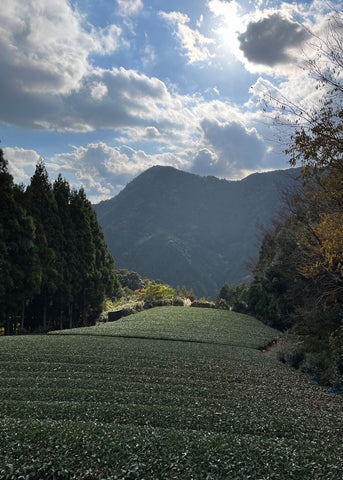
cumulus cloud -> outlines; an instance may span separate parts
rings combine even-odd
[[[2,70],[19,91],[26,92],[58,94],[66,94],[73,90],[78,89],[82,79],[89,69],[88,56],[91,52],[104,53],[110,53],[116,46],[116,40],[121,31],[118,27],[111,26],[101,30],[93,29],[91,33],[86,32],[82,26],[82,19],[70,6],[66,0],[37,1],[33,0],[28,0],[24,3],[20,0],[12,0],[3,4],[0,10],[0,23],[1,27],[0,44],[0,55]]]
[[[203,131],[204,141],[208,146],[199,150],[194,158],[192,169],[195,173],[204,174],[209,174],[225,178],[242,178],[248,172],[254,169],[261,169],[267,151],[264,142],[258,135],[255,129],[248,129],[243,125],[237,122],[221,123],[214,121],[205,120],[201,122],[201,127]]]
[[[0,11],[1,34],[0,39],[0,61],[4,74],[0,76],[0,96],[1,104],[0,119],[6,123],[28,128],[82,131],[88,131],[97,128],[116,128],[134,123],[141,124],[151,124],[153,118],[167,117],[164,111],[157,106],[166,102],[168,98],[167,90],[162,81],[123,68],[107,70],[92,67],[88,62],[89,55],[93,53],[107,54],[115,48],[120,29],[112,25],[101,30],[93,28],[87,33],[82,26],[82,18],[72,9],[66,0],[43,0],[39,2],[29,0],[24,4],[19,0],[14,0],[5,4]]]
[[[92,27],[87,32],[83,27],[83,20],[78,13],[73,10],[67,0],[29,0],[24,4],[19,0],[14,0],[5,4],[0,10],[0,59],[3,75],[0,76],[0,120],[7,124],[32,129],[82,132],[92,131],[98,128],[115,129],[135,126],[140,128],[144,128],[160,124],[166,128],[176,122],[177,128],[181,129],[182,117],[180,113],[183,106],[177,105],[162,80],[123,68],[102,69],[92,66],[87,59],[94,53],[106,55],[116,49],[121,30],[113,24],[101,30]],[[133,7],[140,5],[137,1],[129,4]]]
[[[192,172],[196,173],[203,176],[212,175],[216,175],[215,171],[217,170],[218,166],[218,157],[216,153],[206,148],[201,148],[196,154],[193,161],[191,168]]]
[[[58,154],[49,160],[48,169],[51,162],[57,164],[62,175],[75,178],[74,185],[77,186],[84,185],[87,191],[87,195],[93,203],[113,196],[119,192],[132,178],[154,165],[172,165],[178,168],[184,166],[184,162],[176,155],[170,153],[149,155],[142,150],[136,150],[126,145],[116,147],[112,147],[103,142],[91,143],[84,147],[83,146],[73,147],[72,153],[64,153]]]
[[[313,1],[309,4],[304,2],[290,2],[286,1],[274,2],[263,0],[255,2],[255,10],[250,8],[248,12],[245,4],[236,0],[209,0],[208,5],[211,12],[217,20],[217,25],[214,31],[217,36],[217,41],[239,60],[250,73],[266,73],[275,77],[293,75],[304,60],[303,51],[310,36],[308,32],[315,26],[315,33],[318,35],[317,24],[323,20],[324,10],[319,5],[329,2]]]
[[[103,55],[111,54],[117,49],[119,45],[119,41],[121,33],[121,28],[113,24],[101,29],[95,30],[93,28],[93,34],[94,38],[98,41],[98,45],[95,44],[95,48],[94,51]]]
[[[136,14],[143,8],[143,4],[142,0],[117,0],[117,3],[120,15],[125,16],[131,16]]]
[[[279,13],[275,13],[256,22],[250,22],[247,27],[246,31],[239,36],[240,48],[243,52],[245,57],[252,63],[262,64],[271,67],[280,64],[289,63],[292,59],[292,55],[289,49],[299,48],[304,41],[308,39],[309,33],[300,25],[285,18]]]
[[[122,68],[114,68],[110,70],[102,70],[98,69],[84,76],[78,89],[71,92],[67,95],[56,95],[28,93],[17,87],[4,78],[0,79],[0,93],[1,103],[0,120],[20,127],[64,131],[77,131],[84,132],[91,131],[97,128],[117,128],[134,125],[150,125],[156,121],[169,122],[165,107],[171,99],[164,83],[156,78],[150,78],[135,71]]]
[[[35,167],[40,157],[36,151],[32,150],[27,150],[20,148],[4,147],[3,149],[5,158],[8,160],[9,166],[9,171],[15,179],[16,183],[28,183],[30,178],[33,174],[35,170]]]
[[[179,41],[189,60],[189,63],[201,62],[209,59],[214,56],[207,47],[207,45],[213,44],[214,40],[206,37],[197,30],[191,29],[188,25],[190,19],[187,15],[180,12],[159,12],[160,16],[171,24],[176,26],[174,33],[176,37]]]
[[[72,92],[67,99],[63,99],[59,108],[63,108],[63,115],[59,116],[55,115],[50,128],[63,129],[69,129],[85,131],[97,128],[118,128],[135,125],[150,125],[155,121],[168,121],[164,106],[168,104],[170,98],[166,87],[163,82],[155,78],[150,78],[133,70],[126,70],[122,68],[112,68],[112,70],[98,70],[86,76],[83,80],[82,88],[77,92]]]

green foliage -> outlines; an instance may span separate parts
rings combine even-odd
[[[297,321],[297,309],[301,308],[307,303],[313,303],[313,284],[302,276],[298,270],[298,266],[301,261],[301,253],[298,247],[298,239],[304,230],[303,215],[303,210],[300,208],[284,220],[274,221],[273,228],[266,232],[260,248],[259,258],[254,270],[255,278],[250,287],[248,302],[250,312],[270,325],[283,330],[290,328]],[[295,202],[301,200],[296,198]]]
[[[150,283],[146,288],[141,289],[138,293],[138,297],[145,302],[150,303],[161,300],[172,298],[175,294],[175,290],[172,288],[162,284],[154,284]]]
[[[343,466],[343,453],[341,437],[342,396],[331,394],[302,375],[263,355],[257,348],[274,338],[276,332],[252,318],[232,312],[170,307],[149,310],[106,326],[109,335],[59,335],[1,338],[0,383],[0,478],[65,479],[84,480],[148,478],[189,480],[206,478],[214,480],[259,478],[340,479]],[[174,341],[149,340],[147,336],[161,337],[161,327]],[[140,327],[145,338],[132,338]],[[190,342],[175,341],[186,333]],[[97,333],[97,326],[79,330]],[[228,345],[231,339],[236,341],[235,346]]]
[[[176,295],[182,298],[192,301],[196,298],[195,297],[193,289],[188,290],[184,284],[181,288],[178,285],[176,288]]]
[[[216,307],[226,309],[230,308],[235,311],[243,313],[248,311],[249,290],[249,286],[244,284],[234,285],[228,285],[226,282],[219,291],[217,295],[216,302]]]
[[[301,348],[291,342],[278,354],[281,360],[307,373],[320,378],[321,382],[337,386],[342,383],[336,361],[335,348],[339,348],[339,342],[330,344],[330,339],[334,338],[341,324],[342,318],[342,298],[340,298],[340,285],[336,283],[335,297],[327,296],[327,288],[330,289],[331,281],[325,281],[322,276],[323,284],[302,274],[302,267],[304,263],[304,253],[301,246],[297,241],[308,227],[308,214],[312,211],[312,204],[307,203],[303,196],[301,203],[299,197],[297,207],[292,215],[282,221],[275,222],[274,230],[268,232],[263,239],[258,262],[255,268],[255,279],[251,286],[249,294],[249,309],[251,313],[269,325],[283,330],[290,329],[301,336],[302,340]],[[341,354],[337,353],[338,359]]]
[[[145,287],[145,283],[137,272],[126,270],[128,269],[118,269],[120,270],[116,270],[117,277],[121,287],[126,288],[126,287],[132,291],[133,291],[144,288]]]
[[[215,303],[209,300],[201,299],[197,300],[195,300],[192,302],[190,306],[192,307],[207,308],[216,308]]]
[[[260,256],[254,272],[255,278],[251,288],[249,305],[251,312],[267,323],[283,329],[291,327],[303,340],[300,350],[291,345],[281,354],[283,360],[308,373],[316,374],[322,383],[342,386],[342,353],[340,329],[342,324],[343,298],[343,173],[342,163],[343,143],[343,85],[341,77],[343,52],[342,33],[343,12],[335,11],[325,38],[315,37],[317,57],[309,63],[310,73],[318,79],[317,88],[322,91],[319,103],[306,109],[302,101],[298,106],[284,98],[280,101],[273,99],[280,112],[295,115],[294,121],[295,129],[285,153],[289,154],[291,166],[300,165],[304,189],[288,200],[288,215],[275,222],[274,229],[265,234],[260,251]]]
[[[25,210],[23,193],[13,182],[13,177],[7,172],[7,163],[0,148],[0,272],[0,328],[4,327],[5,334],[11,334],[23,329],[25,303],[28,298],[39,293],[42,274],[42,267],[39,261],[36,229],[33,217]]]
[[[332,333],[329,339],[329,351],[330,367],[328,371],[328,377],[329,383],[343,391],[343,326],[340,326],[336,331]]]
[[[218,309],[227,310],[231,310],[231,308],[227,301],[222,298],[217,298],[217,299],[215,303],[215,307]]]
[[[46,331],[50,328],[64,328],[84,324],[94,324],[97,317],[102,310],[106,295],[114,295],[119,286],[114,270],[114,262],[107,250],[103,235],[91,205],[82,189],[78,192],[70,190],[69,184],[59,176],[52,187],[42,159],[38,162],[30,184],[26,190],[13,184],[13,179],[7,170],[7,163],[0,148],[0,274],[0,329],[4,329],[4,334],[12,334],[21,331]]]
[[[278,359],[282,362],[287,364],[294,368],[299,368],[300,364],[304,361],[305,357],[303,339],[295,334],[289,334],[284,336],[280,343],[278,354]]]

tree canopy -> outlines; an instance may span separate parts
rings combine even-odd
[[[286,150],[291,165],[302,166],[303,191],[289,200],[289,209],[285,216],[274,223],[274,227],[263,238],[258,262],[254,270],[255,278],[250,290],[250,308],[253,313],[272,325],[281,328],[291,328],[301,335],[306,368],[310,370],[308,357],[312,355],[312,366],[316,363],[316,369],[328,382],[343,386],[343,99],[343,14],[337,11],[325,39],[315,38],[318,53],[317,58],[309,63],[309,73],[316,76],[318,91],[322,94],[318,104],[311,107],[297,106],[284,99],[280,102],[276,98],[276,107],[280,108],[279,121],[285,111],[295,114],[294,129]]]
[[[42,160],[37,163],[35,172],[27,188],[16,186],[8,170],[8,163],[0,149],[0,319],[0,327],[6,335],[23,331],[31,332],[93,324],[102,309],[105,296],[114,294],[119,285],[114,269],[114,262],[107,250],[102,231],[97,221],[96,215],[83,189],[72,190],[68,182],[59,176],[53,184],[49,181],[48,173]]]

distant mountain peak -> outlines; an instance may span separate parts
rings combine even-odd
[[[251,274],[245,266],[249,258],[258,256],[257,237],[258,232],[257,225],[268,225],[273,217],[277,215],[282,206],[281,191],[283,187],[291,188],[297,175],[295,169],[276,171],[251,175],[240,181],[225,181],[212,176],[204,177],[179,170],[174,167],[155,165],[135,178],[115,197],[94,206],[110,252],[114,257],[117,268],[125,268],[136,271],[144,278],[161,279],[173,286],[184,285],[188,288],[193,288],[196,295],[214,297],[219,289],[225,282],[237,284],[249,280]]]

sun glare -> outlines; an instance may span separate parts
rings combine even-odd
[[[238,58],[242,58],[242,53],[239,47],[238,35],[236,34],[243,32],[245,29],[244,17],[241,13],[241,8],[239,4],[236,0],[229,2],[224,2],[220,0],[211,0],[209,3],[209,8],[214,15],[221,18],[221,25],[214,29],[215,33],[221,38],[221,42],[223,47],[228,50]]]

